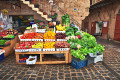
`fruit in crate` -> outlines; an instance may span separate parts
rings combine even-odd
[[[43,48],[43,43],[39,42],[40,43],[34,43],[36,44],[32,45],[32,48]]]
[[[55,43],[55,48],[70,48],[71,45],[67,42],[57,42],[59,43]]]
[[[20,44],[18,45],[19,46],[15,48],[17,49],[29,49],[33,47],[31,46],[35,44],[35,42],[31,41],[27,41],[29,42],[20,42]]]
[[[44,34],[42,33],[36,33],[33,39],[43,39]]]
[[[25,33],[24,35],[19,38],[24,39],[33,39],[31,38],[35,37],[35,33]]]
[[[27,33],[25,34],[19,38],[23,39],[43,39],[43,33]]]
[[[8,29],[10,30],[6,30],[6,33],[12,35],[19,33],[17,32],[19,31],[12,29]]]
[[[60,24],[58,25],[56,25],[57,31],[66,31],[65,26],[63,26]]]
[[[8,35],[3,38],[14,38],[16,36],[12,35]]]
[[[55,42],[45,42],[44,44],[44,48],[56,48],[54,47],[55,43]]]
[[[44,35],[44,39],[55,39],[55,35],[56,35],[54,32],[50,31],[46,32]]]
[[[66,33],[56,33],[56,36],[55,34],[56,39],[65,39],[66,35]]]

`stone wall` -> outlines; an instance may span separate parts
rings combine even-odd
[[[108,21],[109,22],[108,31],[108,39],[112,39],[113,41],[114,37],[115,26],[116,18],[116,13],[117,15],[120,8],[119,2],[113,2],[115,3],[104,6],[100,8],[95,9],[91,11],[88,17],[87,16],[83,22],[83,24],[86,22],[90,23],[88,25],[88,29],[89,31],[87,32],[91,33],[91,26],[92,22],[101,21]],[[100,15],[98,15],[98,12],[100,12]]]
[[[76,21],[80,23],[81,26],[82,20],[86,19],[84,18],[89,15],[89,14],[90,0],[60,0],[58,3],[59,7],[65,11],[63,12],[65,12],[75,19]],[[59,17],[60,15],[59,20],[63,14],[61,13],[59,13]],[[74,10],[75,9],[77,10]]]
[[[9,11],[9,15],[33,15],[34,17],[34,19],[38,19],[43,21],[47,21],[43,18],[29,7],[21,2],[21,9],[17,6],[16,5],[14,10],[13,4],[12,6],[9,2],[5,1],[0,1],[0,10],[5,9],[7,9]]]

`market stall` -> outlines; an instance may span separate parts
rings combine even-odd
[[[16,43],[17,43],[19,39],[18,38],[18,31],[13,29],[11,28],[13,28],[12,25],[12,17],[9,17],[8,12],[6,9],[3,9],[0,13],[0,48],[3,50],[5,50],[4,56],[6,57],[7,56],[10,54],[12,54],[14,51],[13,47],[14,48]]]
[[[0,48],[3,50],[5,50],[4,56],[6,57],[7,56],[10,54],[12,54],[14,51],[13,47],[14,49],[15,45],[19,40],[18,36],[18,32],[15,30],[12,29],[8,30],[4,30],[1,32],[0,33],[0,38],[1,36],[0,41]]]
[[[67,14],[62,17],[62,23],[64,24],[54,25],[53,22],[49,22],[48,24],[42,23],[34,24],[31,26],[26,28],[26,29],[24,33],[25,34],[19,35],[20,42],[16,44],[15,50],[16,58],[16,63],[19,64],[25,64],[29,65],[38,64],[60,64],[71,63],[71,64],[74,68],[78,69],[82,67],[87,66],[92,63],[95,63],[103,60],[103,56],[104,46],[97,44],[95,37],[87,33],[82,31],[73,23],[70,24],[69,14],[68,16]]]

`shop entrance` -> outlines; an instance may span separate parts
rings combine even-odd
[[[22,33],[24,32],[27,26],[31,26],[31,22],[34,22],[34,16],[32,15],[11,15],[13,22],[13,28],[17,30]]]
[[[95,35],[97,35],[101,36],[102,33],[103,21],[97,21],[96,24],[96,28]]]

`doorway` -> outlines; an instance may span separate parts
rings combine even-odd
[[[97,21],[96,24],[96,28],[95,35],[101,36],[102,34],[103,21]]]

